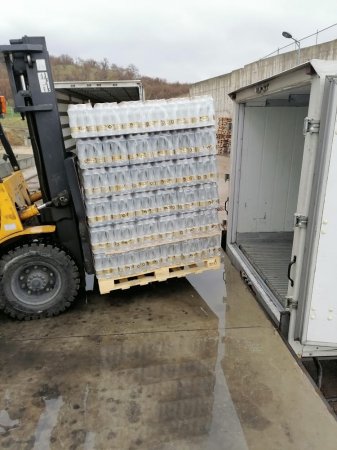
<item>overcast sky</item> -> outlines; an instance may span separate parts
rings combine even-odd
[[[316,1],[312,0],[264,0],[124,0],[17,0],[13,1],[2,0],[1,9],[0,44],[7,44],[8,40],[26,35],[45,35],[50,54],[58,55],[64,53],[75,57],[100,59],[107,57],[109,61],[124,66],[135,64],[141,74],[165,78],[171,81],[192,82],[227,73],[261,57],[290,42],[281,36],[283,30],[289,31],[298,39],[337,22],[337,0]],[[318,43],[337,38],[337,26],[319,35]],[[302,45],[312,45],[315,40],[305,41]]]

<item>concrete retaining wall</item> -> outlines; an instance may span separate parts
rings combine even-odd
[[[30,167],[34,166],[35,162],[34,161],[34,157],[32,156],[22,155],[18,155],[17,157],[20,168],[22,170],[26,169]],[[12,169],[10,163],[1,159],[0,162],[0,178],[3,178],[9,175],[12,171]]]
[[[190,95],[203,95],[208,94],[213,96],[217,116],[231,116],[232,112],[232,100],[228,97],[228,93],[239,88],[268,77],[293,67],[297,64],[297,52],[294,51],[264,59],[246,65],[242,68],[235,70],[230,73],[196,83],[191,86],[190,91]],[[318,59],[337,60],[337,39],[325,43],[304,48],[301,49],[301,63],[314,59]]]

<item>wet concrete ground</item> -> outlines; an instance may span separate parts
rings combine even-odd
[[[80,449],[157,450],[330,449],[336,449],[337,429],[335,420],[315,388],[301,369],[234,269],[226,259],[227,293],[225,287],[222,270],[196,275],[187,280],[177,279],[103,296],[93,293],[79,300],[69,312],[55,318],[32,322],[16,322],[0,315],[0,377],[0,448],[20,449]]]

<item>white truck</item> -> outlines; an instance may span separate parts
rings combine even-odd
[[[227,251],[231,260],[252,288],[272,319],[277,323],[298,357],[316,357],[337,356],[337,244],[337,61],[313,60],[285,72],[237,90],[229,94],[234,102],[232,157],[227,238]]]

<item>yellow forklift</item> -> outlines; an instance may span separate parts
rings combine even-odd
[[[84,205],[76,165],[76,155],[65,151],[64,142],[48,54],[44,37],[25,37],[18,40],[11,40],[9,45],[0,46],[0,51],[6,64],[14,100],[15,108],[27,121],[41,192],[30,193],[17,160],[0,123],[0,139],[5,152],[5,157],[11,166],[11,173],[0,180],[0,309],[14,318],[26,320],[56,315],[68,308],[76,297],[81,286],[85,285],[85,274],[94,274],[94,269]],[[1,101],[3,114],[4,108],[5,102]]]

